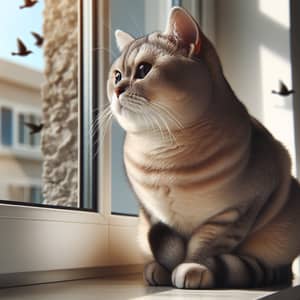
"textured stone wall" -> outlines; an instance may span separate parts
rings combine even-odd
[[[78,197],[77,193],[78,185],[77,175],[78,163],[78,77],[77,73],[78,67],[78,31],[77,0],[45,0],[44,21],[44,34],[45,76],[46,82],[43,88],[43,109],[44,127],[42,133],[42,151],[44,156],[43,173],[43,187],[44,203],[47,204],[69,206],[77,206]]]

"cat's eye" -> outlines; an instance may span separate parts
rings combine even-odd
[[[122,75],[120,71],[115,71],[115,84],[116,84],[122,80]]]
[[[144,62],[139,64],[136,70],[135,77],[137,79],[141,79],[143,78],[148,74],[152,67],[152,65],[148,63]]]

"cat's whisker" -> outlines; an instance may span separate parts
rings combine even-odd
[[[178,127],[178,129],[184,129],[184,125],[178,120],[172,112],[163,105],[158,103],[153,103],[154,106],[158,107],[162,110],[168,115],[170,119],[174,121]]]
[[[97,133],[96,129],[103,120],[107,118],[112,112],[111,113],[110,107],[108,107],[102,111],[100,115],[101,116],[97,118],[91,125],[90,130],[90,135],[91,133],[93,137],[96,131]]]
[[[102,149],[103,144],[105,139],[108,127],[111,125],[112,117],[112,115],[110,115],[106,120],[104,124],[103,123],[102,128],[100,132],[100,142],[99,149]]]
[[[158,127],[154,125],[156,124],[155,123],[153,119],[153,118],[144,112],[143,111],[143,116],[146,122],[147,129],[149,125],[150,126],[152,131],[152,132],[156,132],[158,130],[160,132]]]
[[[96,118],[92,123],[89,130],[89,134],[93,136],[94,134],[94,133],[98,127],[99,125],[100,119],[98,118]]]
[[[104,142],[106,135],[108,129],[111,124],[112,116],[112,114],[110,114],[100,126],[100,139],[95,140],[94,145],[97,144],[98,144],[98,148],[93,157],[94,159],[99,153],[99,151],[103,149]]]
[[[136,113],[140,112],[140,113],[144,114],[143,109],[144,105],[146,104],[148,108],[155,112],[156,117],[154,118],[153,119],[153,123],[156,124],[157,128],[158,129],[163,140],[170,140],[172,145],[173,144],[177,144],[177,143],[176,139],[169,126],[165,119],[161,116],[162,114],[166,115],[174,122],[175,122],[174,118],[171,118],[170,113],[168,115],[167,111],[160,107],[153,106],[147,101],[144,98],[138,99],[131,97],[126,100],[126,102],[123,102],[122,105],[129,110],[130,110]],[[134,110],[137,109],[138,111]],[[140,102],[145,102],[143,103]]]
[[[168,118],[175,123],[176,126],[177,124],[178,129],[183,129],[184,127],[182,123],[174,116],[175,115],[171,113],[164,105],[157,103],[152,102],[149,104],[158,108],[158,109],[164,111]]]
[[[124,107],[136,113],[141,113],[143,117],[151,116],[151,113],[149,116],[146,112],[144,108],[145,107],[141,102],[136,100],[137,99],[128,98],[127,101],[122,104]],[[149,118],[153,121],[151,123],[151,127],[155,132],[155,127],[157,128],[163,140],[167,139],[166,138],[166,136],[164,133],[163,127],[161,123],[157,118]],[[137,110],[137,111],[135,110],[136,108]]]
[[[153,117],[154,122],[157,124],[157,129],[158,127],[161,136],[164,141],[166,138],[166,134],[165,136],[164,131],[159,121],[155,116],[156,115],[152,115]]]
[[[96,120],[103,118],[103,116],[104,116],[110,112],[111,110],[110,106],[109,104],[106,108],[102,109],[100,113],[98,118]],[[98,112],[100,109],[101,108],[98,108]]]
[[[137,101],[142,103],[147,104],[150,102],[143,97],[139,96],[135,94],[131,94],[129,95],[131,100],[132,99],[133,99]]]
[[[99,128],[99,132],[98,130],[94,130],[94,132],[92,132],[92,138],[95,138],[96,133],[100,132],[100,137],[102,140],[103,131],[105,135],[105,133],[107,125],[112,116],[112,112],[109,110],[107,111],[103,111],[103,113],[98,120],[97,125]],[[98,140],[96,139],[93,144],[93,147],[97,142],[98,144]],[[102,147],[102,143],[100,143],[100,148]],[[96,129],[96,128],[97,127],[93,128]],[[99,145],[98,148],[99,150]]]
[[[150,106],[149,106],[153,111],[157,113],[157,115],[160,119],[164,125],[164,127],[168,133],[169,137],[171,140],[172,144],[177,144],[177,141],[175,136],[172,132],[168,124],[165,119],[164,119],[162,115],[164,112],[165,111],[160,111],[156,109],[154,108],[156,107]]]
[[[153,113],[154,111],[153,118],[155,115],[155,120],[158,122],[161,134],[161,135],[164,141],[165,140],[169,141],[171,140],[173,144],[176,140],[175,137],[172,133],[167,123],[160,114],[160,113],[156,111],[153,107],[149,106],[150,110],[151,109]]]
[[[129,95],[131,100],[132,100],[136,103],[142,102],[142,103],[146,105],[150,105],[155,107],[160,110],[164,112],[169,119],[179,128],[177,129],[183,129],[184,127],[182,123],[175,117],[173,113],[171,113],[169,109],[163,105],[158,103],[152,102],[150,102],[144,98],[139,96],[135,94],[131,94],[133,95]]]
[[[100,111],[101,109],[101,113],[102,115],[104,111],[105,112],[109,110],[110,110],[110,105],[106,106],[108,107],[102,108],[98,107],[92,110],[93,113],[96,113]]]
[[[139,113],[141,112],[140,110],[136,110],[136,109],[140,108],[136,106],[132,103],[128,102],[126,103],[122,103],[122,106],[128,110],[135,113]]]
[[[101,130],[102,127],[107,121],[108,120],[111,118],[112,114],[112,112],[109,112],[100,119],[99,120],[99,126]]]
[[[149,127],[151,127],[152,131],[154,131],[156,129],[154,124],[153,124],[152,120],[146,113],[144,109],[143,108],[141,114],[146,124],[147,129]]]
[[[129,102],[135,104],[139,106],[144,106],[146,104],[147,106],[148,102],[144,100],[145,101],[136,98],[136,97],[129,96],[131,97],[129,98],[127,98],[127,102]]]

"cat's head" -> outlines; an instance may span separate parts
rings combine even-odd
[[[121,54],[111,66],[107,86],[107,90],[112,112],[120,124],[126,131],[135,133],[155,130],[175,130],[195,124],[205,113],[211,101],[214,72],[218,72],[219,65],[215,53],[208,53],[215,50],[200,30],[196,21],[182,8],[175,7],[171,10],[165,32],[161,33],[156,32],[136,40],[127,33],[117,30],[115,34],[117,43]]]

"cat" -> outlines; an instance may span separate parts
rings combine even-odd
[[[124,164],[128,178],[140,204],[138,239],[146,261],[143,277],[149,285],[172,285],[178,288],[243,288],[269,286],[275,284],[288,284],[292,281],[291,263],[300,253],[300,190],[298,182],[291,175],[291,165],[288,153],[281,143],[274,138],[263,125],[250,115],[245,107],[237,98],[224,76],[219,58],[212,44],[203,33],[194,18],[182,8],[176,6],[170,12],[165,33],[156,32],[137,39],[120,30],[115,31],[116,40],[121,54],[111,66],[107,83],[107,92],[112,114],[127,133],[124,143]]]

